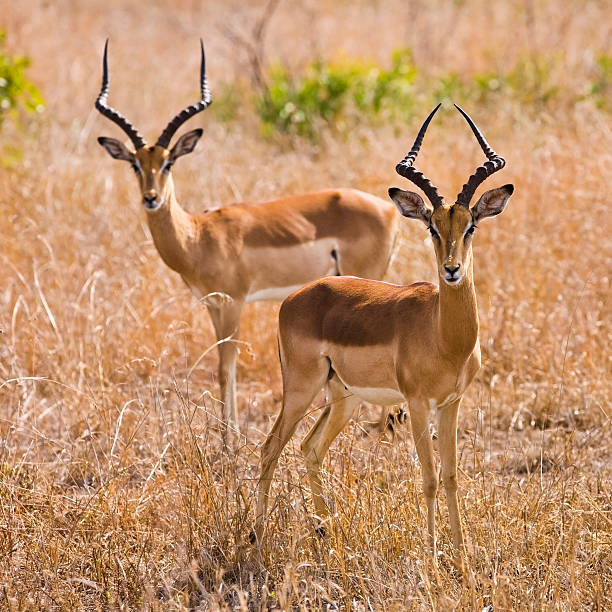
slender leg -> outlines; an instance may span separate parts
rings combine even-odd
[[[461,400],[461,399],[438,409],[439,448],[441,463],[442,480],[446,493],[452,537],[455,550],[455,559],[460,561],[463,550],[463,538],[461,520],[458,506],[457,489],[457,472],[456,437],[458,412]]]
[[[428,408],[426,403],[412,400],[409,405],[412,433],[418,457],[421,465],[423,482],[423,490],[427,507],[427,521],[431,548],[435,561],[436,557],[435,507],[438,484],[438,472],[435,464],[428,422]]]
[[[260,475],[258,485],[258,495],[256,512],[255,535],[258,543],[261,543],[267,509],[268,497],[273,475],[281,452],[294,433],[299,422],[307,412],[315,396],[324,385],[329,369],[329,362],[325,359],[319,359],[316,363],[307,368],[291,368],[282,361],[283,373],[283,405],[275,422],[262,447],[260,465]]]
[[[322,485],[320,477],[320,472],[323,460],[331,444],[359,406],[360,400],[349,393],[336,376],[329,381],[328,386],[329,393],[328,405],[302,442],[301,447],[304,456],[313,497],[316,514],[322,522],[328,516],[329,508],[322,494]]]
[[[230,338],[218,345],[219,360],[218,375],[223,405],[223,418],[224,422],[223,439],[227,446],[239,431],[235,388],[236,384],[236,365],[238,350],[234,340],[238,339],[239,333],[240,317],[244,301],[234,299],[233,301],[207,306],[213,323],[218,341],[223,339]]]

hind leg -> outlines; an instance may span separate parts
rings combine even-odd
[[[310,363],[302,363],[300,367],[293,363],[287,363],[285,359],[281,359],[283,374],[283,404],[280,412],[262,447],[261,454],[255,529],[256,540],[261,543],[267,511],[268,497],[273,475],[281,452],[294,433],[299,422],[307,412],[315,396],[324,385],[329,373],[329,361],[324,357],[319,356]]]
[[[304,456],[313,497],[316,514],[323,523],[329,512],[328,506],[322,493],[322,487],[320,472],[323,460],[331,444],[359,406],[360,400],[348,392],[338,378],[334,376],[328,383],[328,405],[302,442],[301,447]]]

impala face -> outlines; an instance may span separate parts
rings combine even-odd
[[[448,285],[453,286],[461,285],[472,262],[471,239],[480,219],[501,213],[514,189],[511,184],[485,192],[470,210],[470,203],[476,189],[486,178],[504,167],[506,161],[491,148],[482,134],[470,117],[459,106],[454,105],[468,123],[487,158],[486,162],[478,167],[463,186],[453,206],[446,204],[433,183],[413,166],[421,147],[426,131],[432,119],[441,106],[440,102],[425,120],[409,153],[396,167],[397,173],[414,183],[424,191],[434,210],[426,206],[421,196],[416,193],[395,188],[389,189],[389,195],[403,216],[421,220],[427,227],[431,234],[436,253],[439,277]]]
[[[172,165],[169,160],[169,150],[156,146],[151,146],[140,150],[136,154],[132,167],[139,181],[144,206],[146,210],[151,211],[156,210],[164,204],[166,199],[165,189]]]
[[[496,215],[503,211],[513,190],[513,185],[506,185],[500,188],[490,190],[484,193],[472,209],[458,203],[451,206],[441,203],[433,211],[426,206],[421,196],[416,193],[395,188],[389,189],[389,193],[402,215],[422,221],[427,227],[431,235],[436,255],[439,276],[449,286],[458,286],[464,281],[466,272],[469,268],[472,260],[472,238],[477,226],[477,222],[483,218]]]
[[[196,129],[182,135],[173,147],[169,149],[170,142],[180,126],[191,117],[204,110],[212,103],[206,75],[204,46],[201,40],[200,101],[182,110],[169,122],[153,146],[148,145],[133,124],[117,111],[107,105],[109,89],[108,52],[108,39],[104,47],[102,85],[95,103],[97,110],[123,130],[130,140],[134,148],[130,150],[121,142],[113,138],[99,137],[98,141],[113,158],[129,162],[138,178],[145,208],[149,213],[159,209],[166,203],[168,191],[172,184],[169,180],[171,167],[179,157],[192,152],[202,134],[202,129]]]
[[[180,156],[192,152],[202,134],[202,129],[195,129],[181,136],[173,148],[169,150],[159,145],[151,146],[146,145],[139,148],[134,152],[130,150],[121,142],[113,138],[101,137],[97,140],[113,158],[129,162],[133,169],[138,179],[145,209],[150,212],[156,211],[166,203],[166,188],[172,166]]]
[[[434,211],[431,216],[429,230],[435,248],[439,277],[449,285],[459,285],[465,277],[465,272],[469,267],[472,257],[471,240],[476,227],[473,222],[472,215],[468,209],[458,205],[449,206],[445,204]]]

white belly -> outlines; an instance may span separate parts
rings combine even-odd
[[[301,284],[285,287],[277,287],[258,290],[247,295],[246,302],[251,302],[269,300],[281,301],[291,293],[304,285]]]
[[[268,288],[255,291],[247,295],[246,302],[251,302],[268,300],[281,301],[291,293],[304,285],[298,284],[293,286],[285,287]],[[229,302],[232,300],[231,296],[218,292],[212,292],[205,296],[193,285],[188,285],[195,297],[205,305],[217,305],[223,302]]]
[[[405,398],[398,390],[383,388],[369,388],[363,387],[347,386],[347,389],[356,396],[368,402],[379,405],[393,405],[403,403],[407,400]]]
[[[256,259],[268,262],[278,262],[274,265],[269,264],[266,268],[267,272],[252,279],[252,283],[246,301],[251,302],[269,300],[281,301],[291,293],[313,280],[338,273],[338,263],[331,252],[338,252],[339,247],[335,238],[326,238],[279,250],[271,247],[252,249],[252,256]],[[277,287],[268,287],[266,278],[275,279],[279,282],[293,282],[296,284]]]

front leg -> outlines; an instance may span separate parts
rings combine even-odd
[[[427,509],[427,520],[430,544],[434,565],[437,559],[435,519],[436,497],[438,485],[438,472],[435,463],[428,419],[429,407],[424,401],[410,400],[409,409],[412,433],[422,472],[423,488]]]
[[[231,443],[235,435],[239,433],[235,385],[236,387],[236,364],[238,352],[237,342],[239,334],[240,317],[244,303],[244,299],[232,299],[225,301],[220,300],[213,304],[209,303],[207,307],[215,329],[218,345],[219,360],[218,375],[223,406],[223,440],[226,445]]]
[[[458,504],[457,487],[457,424],[458,414],[461,398],[438,409],[439,449],[441,462],[442,480],[446,493],[451,531],[455,552],[454,557],[456,566],[462,568],[463,543],[463,534]]]

